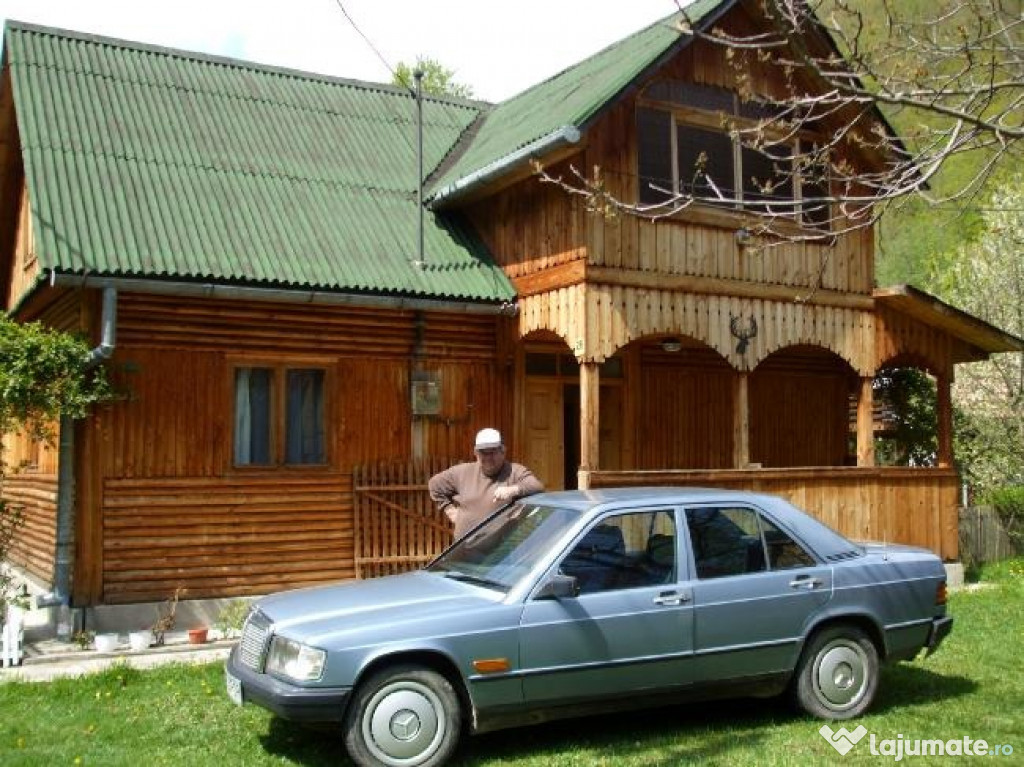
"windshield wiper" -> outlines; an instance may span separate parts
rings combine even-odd
[[[455,570],[448,570],[443,573],[445,577],[486,587],[502,591],[507,591],[507,586],[497,581],[463,572]]]

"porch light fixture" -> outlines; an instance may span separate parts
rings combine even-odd
[[[682,344],[679,338],[671,337],[663,340],[661,344],[663,351],[671,353],[676,353],[682,350]]]
[[[735,231],[735,238],[736,242],[741,248],[751,244],[753,239],[753,235],[751,231],[745,227]]]

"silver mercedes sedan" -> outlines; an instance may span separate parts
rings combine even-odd
[[[290,720],[340,723],[348,752],[358,765],[441,765],[453,754],[461,735],[557,718],[704,697],[789,695],[799,708],[822,719],[849,719],[869,708],[879,683],[879,663],[909,659],[935,649],[953,627],[946,613],[946,575],[940,559],[929,551],[902,546],[854,543],[777,497],[725,490],[680,488],[642,488],[549,493],[529,497],[503,508],[467,534],[423,570],[390,577],[280,593],[256,601],[226,667],[227,691],[234,702],[260,705]]]

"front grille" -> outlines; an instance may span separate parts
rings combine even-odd
[[[257,610],[253,612],[245,622],[239,647],[239,659],[242,664],[258,672],[262,672],[264,661],[264,657],[271,631],[272,625],[269,619],[262,613]]]

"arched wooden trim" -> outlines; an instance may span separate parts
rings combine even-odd
[[[874,373],[875,377],[884,370],[907,368],[923,370],[936,379],[942,375],[941,363],[928,359],[918,352],[901,351],[881,362],[876,368]]]
[[[796,345],[824,347],[847,361],[861,375],[873,375],[875,330],[872,312],[840,307],[729,296],[717,296],[602,284],[576,285],[520,299],[520,337],[540,328],[550,330],[563,339],[580,361],[603,362],[628,344],[646,337],[662,335],[685,335],[715,349],[736,371],[750,371],[771,354],[783,348]],[[733,334],[734,325],[758,330],[744,343]]]

